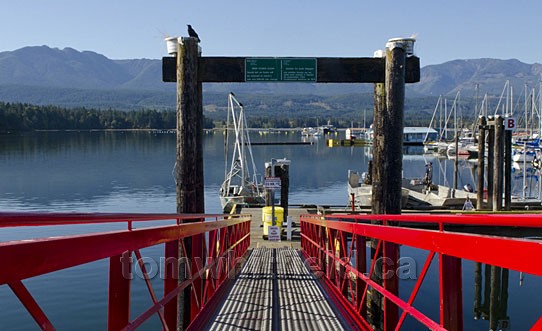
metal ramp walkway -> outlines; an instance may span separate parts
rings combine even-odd
[[[255,248],[252,252],[226,299],[221,309],[212,316],[205,330],[344,330],[349,329],[344,321],[332,307],[319,286],[317,281],[304,264],[297,250],[288,248]]]

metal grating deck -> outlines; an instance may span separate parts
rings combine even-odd
[[[273,249],[263,247],[254,249],[219,312],[214,315],[206,329],[211,330],[326,330],[344,330],[341,320],[332,309],[313,276],[305,266],[296,249],[285,248]]]

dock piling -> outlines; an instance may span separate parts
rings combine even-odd
[[[487,122],[485,116],[481,116],[479,119],[479,123],[478,152],[477,177],[477,203],[476,210],[484,210],[484,184],[485,162],[486,140]]]
[[[177,213],[181,214],[188,213],[204,213],[203,149],[202,83],[198,81],[198,62],[199,56],[197,39],[182,37],[177,54],[177,140],[175,173],[176,175]],[[198,280],[186,288],[179,297],[178,310],[179,318],[178,323],[180,329],[184,329],[190,324],[191,316],[197,313],[191,306],[192,296],[201,297],[202,293],[202,282]],[[182,282],[187,269],[193,267],[184,265],[182,261],[190,261],[192,257],[203,257],[203,238],[200,234],[201,238],[183,239],[185,249],[179,248],[180,267],[179,282]],[[187,259],[183,259],[186,255]]]

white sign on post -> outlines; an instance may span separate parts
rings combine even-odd
[[[264,187],[267,189],[280,189],[281,187],[281,181],[280,177],[266,177],[264,180]]]
[[[504,120],[504,124],[505,130],[509,130],[514,131],[516,130],[516,119],[513,117],[506,117]]]
[[[268,239],[269,241],[273,241],[280,242],[281,240],[281,230],[279,226],[268,226]]]

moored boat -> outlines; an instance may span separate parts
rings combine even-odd
[[[225,179],[220,189],[220,200],[222,208],[225,213],[229,213],[235,206],[246,207],[260,207],[265,205],[264,192],[263,186],[259,180],[252,152],[249,134],[246,125],[246,120],[243,106],[235,97],[231,92],[228,99],[228,114],[227,127],[225,137],[225,164],[226,170]],[[229,131],[233,128],[233,151],[231,161],[229,158],[230,136]],[[228,170],[228,161],[232,162]]]

